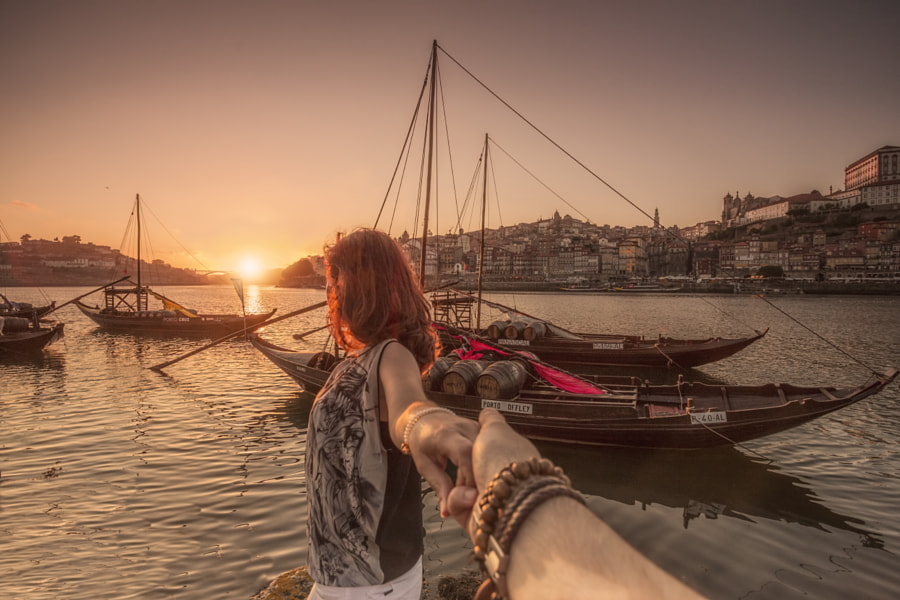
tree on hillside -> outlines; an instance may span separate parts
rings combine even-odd
[[[325,283],[325,277],[316,273],[314,265],[311,260],[304,258],[286,267],[282,272],[280,280],[278,285],[282,287],[324,287]]]
[[[299,277],[304,277],[315,274],[315,270],[312,262],[307,258],[303,258],[290,265],[283,270],[282,275],[283,278],[287,279]]]
[[[784,278],[784,271],[782,267],[777,265],[765,265],[758,268],[757,275],[766,278]]]

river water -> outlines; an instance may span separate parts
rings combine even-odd
[[[71,305],[56,314],[66,325],[66,338],[46,350],[42,359],[0,362],[0,597],[12,600],[163,598],[247,600],[278,574],[306,563],[303,459],[310,398],[243,339],[229,341],[168,367],[164,376],[148,368],[202,345],[206,340],[156,339],[104,333]],[[881,394],[797,429],[732,448],[685,452],[644,452],[542,445],[541,451],[566,469],[594,512],[654,561],[710,598],[896,598],[900,588],[900,392],[896,382]],[[690,337],[743,336],[770,326],[767,336],[735,357],[688,372],[688,378],[727,383],[782,382],[847,386],[865,381],[869,368],[900,367],[900,297],[590,295],[586,294],[494,294],[489,297],[576,330]],[[456,524],[439,519],[433,493],[425,492],[426,578],[472,569],[471,546]],[[323,299],[322,291],[249,287],[248,309],[278,308],[280,315]],[[182,287],[159,290],[191,307],[213,311],[239,311],[239,304],[232,288]],[[269,326],[264,335],[284,345],[315,350],[324,343],[324,332],[296,342],[291,335],[323,324],[320,310]],[[44,293],[59,303],[85,292],[88,288],[7,289],[16,300],[40,303]],[[675,374],[654,371],[653,380],[671,380]]]

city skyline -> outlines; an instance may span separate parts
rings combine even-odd
[[[163,226],[153,235],[155,257],[180,267],[232,270],[253,259],[263,267],[281,267],[320,250],[337,232],[375,224],[424,76],[432,40],[562,146],[647,213],[659,209],[662,225],[685,227],[720,218],[725,193],[770,197],[842,189],[844,167],[880,146],[898,143],[900,82],[889,76],[897,53],[892,30],[900,5],[875,0],[857,5],[799,0],[748,4],[637,2],[506,3],[342,2],[309,5],[293,2],[0,2],[0,72],[8,91],[0,97],[4,139],[0,144],[0,218],[11,236],[52,239],[77,234],[87,241],[118,248],[137,192]],[[505,203],[490,216],[492,227],[547,218],[556,210],[598,223],[630,227],[648,223],[646,217],[599,184],[537,149],[539,136],[514,128],[492,99],[452,62],[440,57],[454,152],[453,181],[464,190],[485,133],[578,210],[574,210],[549,194],[497,179]],[[398,206],[390,233],[414,232],[413,210]],[[452,218],[442,217],[434,231],[445,234]]]

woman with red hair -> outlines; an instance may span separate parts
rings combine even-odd
[[[310,413],[306,455],[306,482],[309,506],[308,530],[308,570],[316,583],[308,598],[318,600],[388,597],[392,600],[418,600],[421,594],[423,541],[421,477],[426,479],[439,498],[442,517],[450,516],[448,497],[455,484],[445,472],[448,460],[457,467],[456,485],[474,489],[471,452],[479,426],[426,399],[421,378],[434,361],[438,345],[431,323],[429,306],[400,246],[386,234],[373,230],[359,230],[348,235],[326,250],[328,317],[334,337],[348,355],[334,370],[318,395]]]

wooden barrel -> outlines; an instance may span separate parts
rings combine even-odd
[[[478,395],[486,399],[507,399],[515,397],[524,385],[527,377],[527,370],[521,362],[513,360],[494,362],[484,370],[477,379],[476,388]]]
[[[500,338],[509,322],[502,320],[497,320],[490,324],[487,329],[487,336],[491,339],[497,340],[496,339]]]
[[[533,341],[546,335],[547,328],[546,324],[542,321],[535,320],[528,323],[528,324],[523,331],[523,338],[529,341]]]
[[[459,359],[455,353],[437,358],[428,373],[426,385],[428,390],[439,391],[442,389],[442,380],[447,372]]]
[[[27,331],[29,328],[30,320],[22,317],[10,317],[0,317],[0,332],[10,333]]]
[[[451,366],[443,377],[442,384],[443,391],[447,393],[462,395],[471,394],[475,392],[475,388],[478,377],[485,368],[486,363],[482,361],[472,360],[460,360]]]
[[[504,330],[504,337],[507,339],[522,339],[523,334],[527,324],[525,321],[511,321]]]

